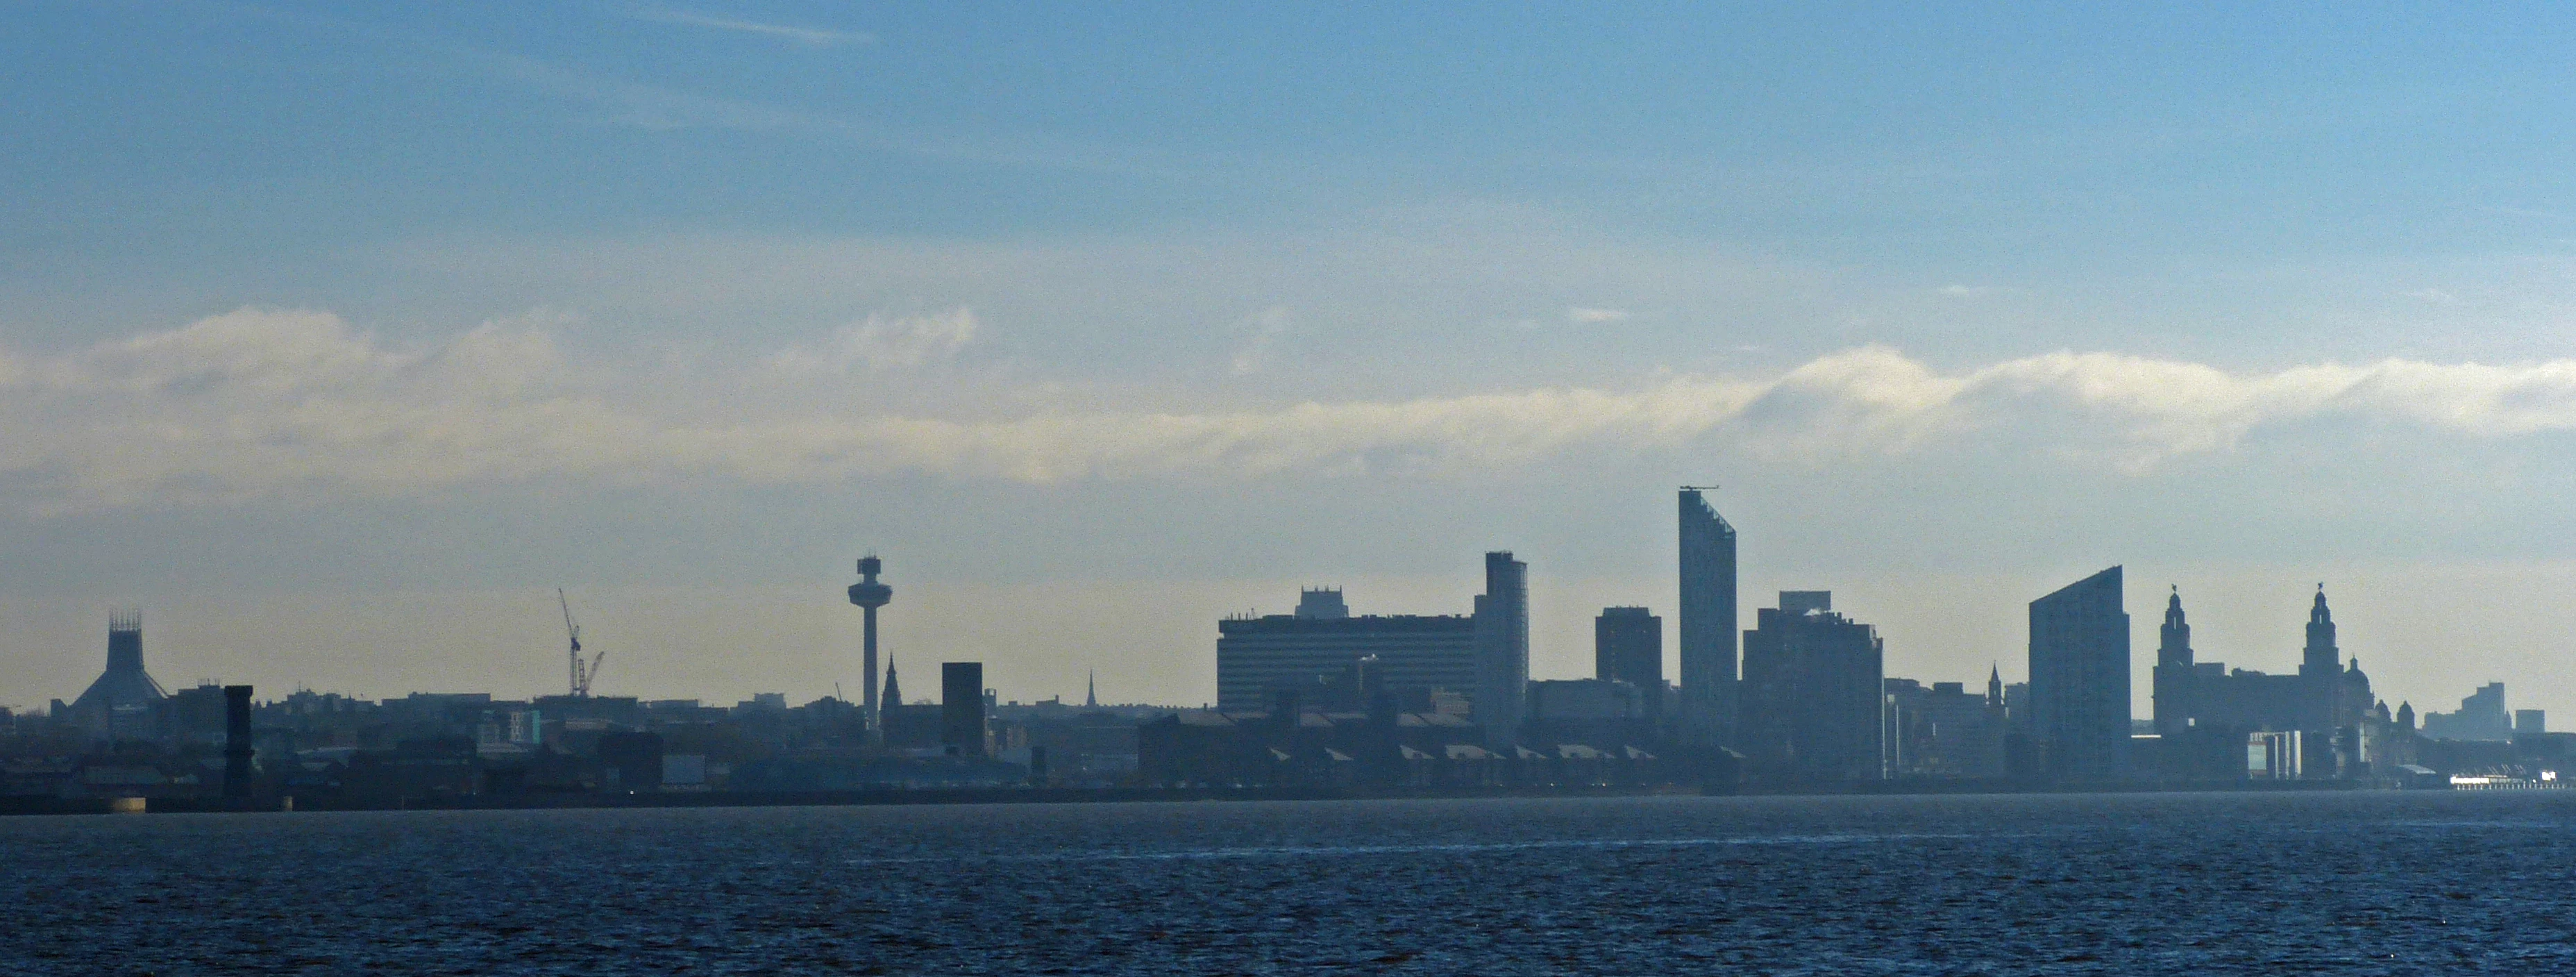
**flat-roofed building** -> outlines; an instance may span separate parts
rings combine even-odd
[[[1309,590],[1296,615],[1236,616],[1220,621],[1217,654],[1219,712],[1255,712],[1270,709],[1276,689],[1316,689],[1351,673],[1359,659],[1375,656],[1380,681],[1389,692],[1419,695],[1435,690],[1472,695],[1478,680],[1475,622],[1470,616],[1350,616],[1335,591],[1328,600]]]

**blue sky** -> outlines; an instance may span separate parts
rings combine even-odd
[[[2576,485],[2576,175],[2569,171],[2576,17],[2551,6],[1968,5],[1154,6],[35,3],[0,28],[0,358],[0,541],[19,556],[0,702],[69,695],[95,666],[95,617],[112,602],[166,608],[173,668],[374,692],[549,680],[544,592],[559,583],[667,620],[631,632],[634,694],[820,693],[855,674],[832,589],[859,549],[886,552],[901,596],[890,634],[928,658],[986,657],[1007,696],[1070,691],[1091,665],[1162,701],[1199,701],[1215,615],[1291,601],[1296,582],[1352,581],[1360,610],[1460,610],[1482,549],[1516,548],[1544,586],[1540,674],[1579,670],[1589,605],[1669,602],[1669,486],[1717,479],[1758,560],[1746,588],[1827,587],[1888,632],[1894,672],[1947,679],[2015,658],[2020,603],[2108,562],[2209,594],[2215,656],[2286,668],[2316,578],[2356,581],[2348,644],[2388,656],[2420,708],[2474,685],[2414,648],[2442,643],[2482,675],[2535,687],[2560,675],[2566,621],[2459,609],[2576,575],[2558,499]],[[772,650],[716,672],[689,664],[743,644]]]

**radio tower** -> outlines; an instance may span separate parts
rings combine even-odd
[[[877,611],[891,601],[891,588],[877,580],[882,567],[881,560],[871,553],[857,561],[857,571],[864,579],[848,588],[849,601],[864,611],[863,642],[863,715],[872,730],[876,730],[879,722]]]

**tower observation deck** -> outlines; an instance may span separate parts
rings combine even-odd
[[[873,728],[879,714],[878,691],[878,642],[877,611],[891,601],[891,587],[878,581],[883,562],[871,553],[857,561],[857,570],[863,580],[847,588],[850,602],[864,610],[863,639],[863,715]]]

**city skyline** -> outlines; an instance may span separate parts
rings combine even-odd
[[[2273,661],[2297,581],[2337,583],[2350,649],[2394,695],[2449,700],[2458,671],[2575,689],[2576,515],[2555,502],[2576,487],[2571,205],[2562,18],[2530,9],[2354,16],[2321,10],[1630,8],[1595,14],[1228,10],[1197,17],[785,4],[725,12],[616,6],[343,9],[181,5],[149,19],[80,4],[35,7],[0,32],[0,53],[28,70],[5,95],[0,350],[0,702],[38,704],[88,680],[92,623],[113,605],[151,608],[169,673],[386,693],[496,681],[548,687],[546,592],[571,588],[618,684],[645,693],[859,690],[849,610],[815,595],[871,547],[906,567],[886,646],[991,661],[1019,697],[1070,693],[1087,667],[1140,698],[1205,697],[1204,610],[1282,605],[1297,583],[1341,582],[1365,609],[1451,611],[1471,554],[1506,548],[1530,562],[1534,674],[1582,675],[1582,634],[1600,606],[1648,605],[1675,627],[1665,492],[1712,480],[1743,537],[1739,596],[1822,587],[1883,632],[1900,671],[1971,678],[2020,655],[2018,603],[2100,565],[2190,590],[2216,657]]]
[[[1535,679],[1560,679],[1589,675],[1593,667],[1591,646],[1587,643],[1580,650],[1580,655],[1570,653],[1564,648],[1546,648],[1549,654],[1532,656],[1531,661],[1554,663],[1559,668],[1532,668],[1528,677]],[[2153,695],[2155,655],[2133,653],[2129,656],[2132,674],[2129,680],[2132,687],[2130,716],[2142,720],[2155,715]],[[1916,662],[1926,659],[1938,659],[1944,657],[1936,654],[1922,654],[1907,656],[1892,653],[1888,656],[1891,663],[1886,673],[1891,677],[1901,675],[1926,680],[1955,680],[1949,672],[1916,667]],[[1360,614],[1415,614],[1448,615],[1459,618],[1462,628],[1468,615],[1462,609],[1454,608],[1414,609],[1387,609],[1369,608],[1353,611],[1344,606],[1339,609],[1345,613]],[[644,698],[688,697],[700,691],[713,691],[709,699],[721,699],[729,695],[749,696],[749,691],[734,693],[719,686],[709,690],[698,690],[678,688],[663,688],[634,693]],[[1152,694],[1119,701],[1126,702],[1148,702],[1167,706],[1186,707],[1191,705],[1216,702],[1216,696],[1208,695],[1194,701],[1188,696],[1156,698]],[[2522,675],[2500,676],[2494,678],[2520,682],[2525,690],[2517,701],[2522,705],[2546,704],[2548,700],[2530,691],[2537,683]],[[2136,631],[2157,627],[2154,621],[2139,619],[2139,615],[2132,615],[2130,642],[2134,648],[2154,648],[2160,641],[2142,641]],[[2424,697],[2426,712],[2452,701],[2440,690]],[[1023,695],[1004,696],[1012,700],[1041,701],[1052,695],[1066,695],[1061,691],[1040,691]],[[318,691],[354,692],[358,690],[325,688],[308,683],[274,683],[270,687],[314,688]],[[2304,656],[2315,659],[2315,620],[2312,616],[2306,623],[2308,630],[2306,640],[2311,643]],[[1679,658],[1678,650],[1667,650],[1665,654],[1667,674],[1674,674]],[[1085,692],[1094,680],[1099,668],[1095,665],[1081,668]],[[406,689],[401,692],[482,691],[492,691],[484,688],[461,689]],[[803,697],[817,697],[830,694],[844,694],[837,686],[839,680],[833,680],[835,687],[828,692],[817,692]],[[2326,627],[2328,653],[2331,655],[2333,647],[2333,625],[2329,623]],[[2413,701],[2413,697],[2402,694],[2393,694],[2388,697],[2390,702]],[[1678,632],[1678,622],[1664,622],[1664,631]],[[1587,618],[1584,622],[1586,629],[1583,640],[1587,642],[1592,638],[1589,627],[1593,622]],[[2315,595],[2317,602],[2314,613],[2322,613],[2322,591]],[[832,657],[832,649],[821,649],[817,657],[828,660]],[[2010,660],[1998,658],[1988,663],[1989,667],[1998,667]],[[1508,554],[1488,554],[1489,564],[1495,559],[1508,559]],[[542,689],[528,689],[526,695],[551,694]],[[1020,660],[1015,656],[1005,654],[999,657],[1006,662]],[[1341,599],[1342,589],[1336,588],[1331,593],[1337,601]],[[957,653],[932,652],[947,657],[958,657]],[[199,683],[213,680],[208,676],[197,676]],[[1562,594],[1557,602],[1537,601],[1542,604],[1549,603],[1563,604]],[[1560,626],[1547,630],[1560,632],[1568,630]],[[2026,674],[2013,676],[2018,680],[2026,680]],[[2315,661],[2310,661],[2303,667],[2315,667]],[[1158,687],[1150,683],[1141,687],[1148,689]],[[1543,647],[1533,643],[1533,653]],[[965,657],[989,658],[966,653]],[[1641,605],[1644,609],[1653,610],[1653,605]],[[1515,575],[1526,573],[1526,570],[1516,570]],[[2235,648],[2234,643],[2219,647]],[[1492,570],[1489,565],[1488,576],[1490,583]],[[1602,605],[1606,609],[1620,605]],[[1206,645],[1203,640],[1199,645],[1203,650]],[[1533,598],[1539,596],[1533,587]],[[1954,656],[1947,656],[1952,660],[1959,660]],[[1208,690],[1213,693],[1213,682]],[[1159,687],[1170,688],[1169,683]],[[506,692],[508,687],[502,686],[502,691]],[[1113,667],[1113,682],[1116,671]],[[2029,636],[2025,629],[2024,638]],[[388,692],[379,694],[399,694]],[[1562,667],[1573,665],[1581,667]]]

